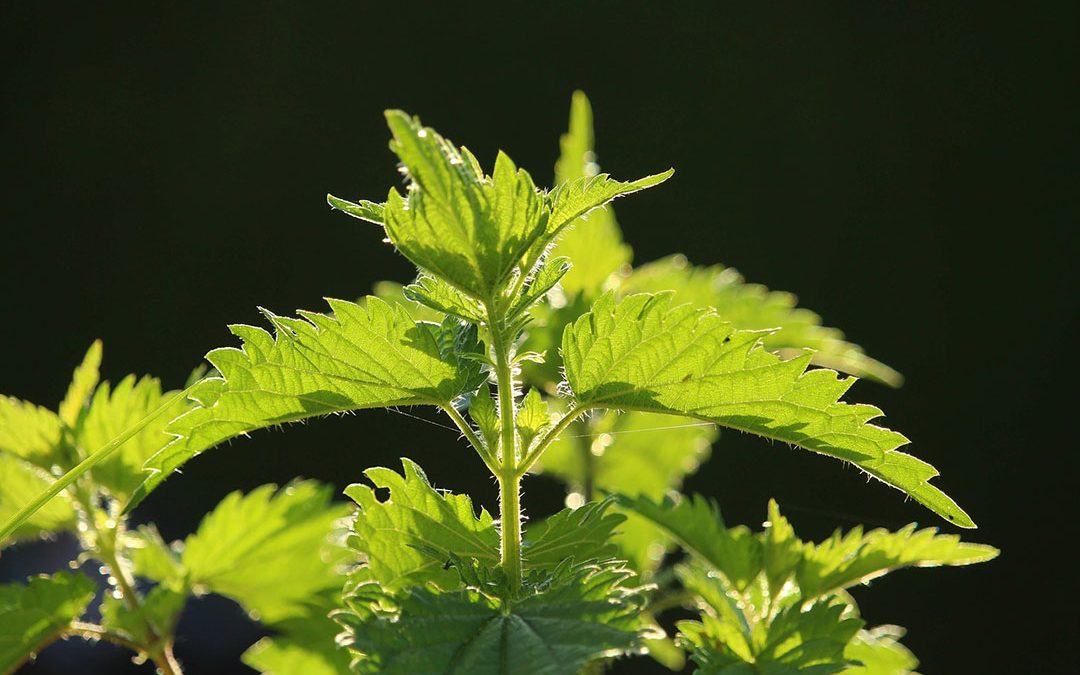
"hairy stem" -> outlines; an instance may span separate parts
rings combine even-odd
[[[125,605],[132,613],[141,614],[142,599],[135,587],[134,580],[117,551],[117,546],[123,523],[114,521],[111,515],[98,509],[92,492],[79,483],[75,491],[79,504],[85,512],[85,519],[93,537],[89,552],[109,567],[111,584],[118,590]],[[163,633],[149,618],[143,618],[149,637],[147,644],[132,643],[128,646],[150,658],[162,675],[182,675],[182,670],[172,651],[172,636]],[[112,641],[112,635],[105,631],[100,637]]]
[[[496,375],[500,420],[500,464],[496,476],[500,485],[500,512],[501,564],[510,582],[511,589],[520,587],[522,577],[520,485],[521,475],[517,472],[516,421],[515,389],[510,354],[512,337],[505,334],[502,319],[496,311],[497,303],[491,302],[487,307]]]
[[[500,478],[501,561],[503,569],[511,583],[511,587],[515,589],[520,587],[522,575],[521,542],[522,538],[520,496],[520,476],[508,475]]]
[[[484,443],[477,435],[469,424],[461,414],[451,405],[443,406],[443,409],[474,448],[492,473],[498,475],[500,471],[498,460],[494,453],[493,449],[487,447]]]

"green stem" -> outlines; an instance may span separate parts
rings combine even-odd
[[[451,418],[465,437],[478,453],[489,469],[493,474],[498,475],[500,470],[497,458],[494,454],[492,449],[488,448],[484,442],[479,438],[469,424],[460,413],[451,405],[443,406],[444,411]]]
[[[503,569],[510,581],[513,589],[520,588],[522,575],[521,543],[522,537],[520,499],[520,485],[521,477],[512,474],[500,477],[501,560]]]
[[[111,579],[119,592],[126,607],[134,614],[142,615],[142,600],[135,587],[134,581],[117,551],[118,536],[121,525],[100,527],[92,499],[81,489],[78,494],[82,506],[86,511],[86,517],[89,527],[93,529],[94,543],[91,553],[109,567]],[[144,616],[143,620],[149,636],[148,644],[135,644],[135,651],[146,654],[153,662],[162,675],[182,675],[182,669],[172,653],[172,638],[161,631],[149,618]]]
[[[512,365],[510,361],[510,341],[514,338],[505,334],[501,319],[498,315],[495,301],[487,304],[490,331],[496,376],[500,419],[500,442],[499,469],[495,474],[500,484],[500,538],[501,564],[513,590],[519,588],[522,580],[520,487],[521,475],[517,471],[516,422],[516,411]]]
[[[81,476],[105,459],[173,405],[188,394],[190,388],[174,395],[134,425],[126,430],[107,444],[89,456],[65,474],[11,517],[0,531],[0,543],[5,542],[12,533],[29,518]]]

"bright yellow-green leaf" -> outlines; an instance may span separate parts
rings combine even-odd
[[[264,622],[275,622],[305,613],[305,603],[318,593],[341,586],[343,579],[337,568],[342,555],[331,540],[335,525],[349,510],[345,505],[330,502],[330,488],[306,481],[291,484],[279,490],[273,485],[263,486],[245,495],[235,492],[226,497],[201,523],[196,533],[187,538],[181,559],[188,582],[195,591],[208,590],[234,599]]]
[[[497,563],[499,552],[499,538],[492,516],[483,508],[476,514],[470,497],[435,491],[420,467],[410,460],[403,458],[403,474],[384,468],[372,468],[363,472],[373,485],[355,484],[346,488],[346,494],[360,506],[348,544],[360,555],[362,564],[351,576],[352,585],[374,580],[387,592],[431,582],[446,588],[455,588],[459,583],[458,573],[443,566],[451,555]],[[385,501],[378,498],[375,489],[385,489],[389,493]]]
[[[340,300],[328,300],[333,315],[300,311],[301,318],[287,318],[264,312],[277,331],[274,336],[259,328],[237,325],[230,328],[243,342],[242,349],[224,348],[212,351],[207,357],[221,375],[202,380],[189,395],[198,405],[170,424],[167,431],[179,437],[145,464],[152,473],[135,497],[137,502],[189,458],[228,439],[261,428],[332,413],[369,408],[422,404],[447,406],[459,396],[476,389],[484,380],[478,361],[467,357],[479,350],[474,330],[448,321],[440,325],[414,321],[402,307],[393,307],[378,298],[368,297],[363,306]]]
[[[176,394],[176,392],[162,392],[160,383],[156,378],[146,377],[139,379],[130,374],[112,389],[107,381],[98,387],[77,428],[76,441],[86,455],[92,454],[142,419]],[[174,438],[164,431],[168,423],[187,409],[190,404],[182,399],[176,401],[170,409],[156,418],[93,469],[93,479],[121,501],[125,501],[146,477],[143,466],[147,459],[159,451]]]
[[[63,400],[60,404],[58,411],[62,421],[71,428],[76,428],[81,411],[82,412],[99,380],[99,372],[102,356],[102,344],[101,340],[96,340],[89,348],[82,362],[74,371],[72,381]]]
[[[47,470],[51,469],[54,464],[67,462],[61,455],[60,446],[62,428],[62,423],[58,416],[49,410],[12,397],[0,395],[0,452],[19,457]]]
[[[806,370],[812,355],[808,354],[785,361],[761,347],[761,332],[737,330],[710,310],[686,305],[671,307],[671,293],[631,295],[616,304],[612,293],[601,297],[590,312],[565,329],[562,346],[567,381],[579,406],[681,414],[784,442],[847,461],[900,490],[958,526],[973,527],[973,522],[949,497],[927,481],[938,474],[932,466],[898,450],[909,442],[903,435],[868,423],[882,414],[873,406],[842,403],[838,399],[853,383],[828,370]]]
[[[611,206],[607,206],[594,211],[570,225],[558,240],[552,252],[552,256],[567,256],[573,263],[573,267],[562,280],[562,286],[568,295],[583,293],[593,297],[602,292],[607,281],[632,260],[632,248],[624,243]],[[555,168],[555,184],[559,185],[597,175],[599,168],[596,161],[592,111],[590,103],[583,92],[577,91],[572,98],[568,131],[560,139],[560,156]]]
[[[684,256],[674,255],[638,267],[620,283],[619,289],[622,294],[674,291],[676,303],[690,303],[700,307],[712,307],[722,319],[743,330],[770,329],[770,333],[762,338],[766,349],[791,356],[806,348],[815,350],[812,363],[898,387],[903,381],[902,376],[890,367],[866,355],[860,347],[845,340],[841,330],[823,326],[821,317],[809,310],[797,306],[797,297],[790,293],[772,291],[761,285],[747,283],[736,270],[719,265],[696,267],[689,264]]]
[[[0,454],[0,522],[6,522],[22,507],[46,489],[54,478],[40,468],[11,455]],[[77,520],[75,512],[68,498],[58,498],[50,501],[19,526],[2,545],[7,545],[18,541],[36,538],[56,532],[74,529]]]
[[[27,584],[8,583],[0,585],[0,672],[13,672],[20,664],[59,637],[72,621],[80,617],[94,596],[96,589],[95,584],[83,574],[62,572],[51,576],[40,576],[29,579]]]

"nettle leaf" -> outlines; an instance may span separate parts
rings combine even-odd
[[[523,538],[523,562],[526,567],[553,569],[568,559],[580,561],[613,559],[618,551],[611,541],[616,528],[620,528],[626,519],[624,515],[611,512],[612,500],[606,499],[598,502],[590,502],[576,509],[564,509],[546,519],[528,527]]]
[[[411,284],[402,288],[402,295],[407,299],[420,304],[432,310],[441,317],[448,314],[471,323],[482,323],[485,319],[483,307],[476,301],[437,277],[422,274]]]
[[[762,568],[763,554],[761,542],[745,526],[726,527],[716,504],[699,495],[677,500],[669,496],[659,503],[645,497],[629,497],[619,495],[617,503],[662,528],[689,552],[720,573],[739,591],[745,590],[757,577]]]
[[[272,623],[305,613],[305,602],[323,590],[340,588],[343,580],[337,569],[343,558],[343,551],[330,540],[336,523],[348,513],[347,505],[331,503],[331,488],[309,481],[291,483],[280,490],[272,485],[263,486],[245,495],[238,492],[231,493],[202,521],[196,533],[186,539],[181,560],[187,582],[194,591],[211,591],[234,599],[264,622]]]
[[[830,538],[818,544],[807,543],[802,546],[802,558],[796,573],[796,577],[804,598],[812,598],[855,585],[904,567],[960,566],[984,562],[997,557],[999,550],[987,545],[963,542],[955,535],[939,535],[936,528],[917,530],[914,523],[894,532],[878,529],[864,534],[861,527],[857,527],[842,535],[839,530]]]
[[[546,194],[537,189],[528,173],[516,167],[509,157],[499,152],[492,175],[486,177],[474,156],[465,148],[458,149],[432,129],[400,111],[387,111],[387,120],[393,135],[391,148],[401,161],[411,184],[405,196],[392,189],[382,210],[370,202],[355,204],[329,196],[330,204],[358,218],[382,224],[395,247],[418,266],[478,300],[487,301],[495,297],[514,274],[529,273],[562,229],[588,212],[620,196],[656,185],[671,175],[671,171],[628,183],[613,180],[605,175],[585,177],[565,184]]]
[[[59,417],[51,411],[28,402],[7,396],[0,396],[0,453],[6,453],[21,458],[47,470],[58,464],[65,466],[68,458],[62,456],[60,445],[63,426]]]
[[[146,377],[139,379],[130,374],[111,390],[109,382],[101,384],[94,393],[89,405],[82,415],[75,434],[78,445],[88,455],[101,448],[156,409],[177,392],[162,392],[160,383],[156,378]],[[93,468],[92,475],[97,484],[106,488],[117,498],[125,501],[146,478],[143,466],[147,459],[159,451],[173,439],[164,431],[169,421],[184,412],[190,405],[187,401],[177,400],[170,409],[157,417],[110,455]]]
[[[73,428],[77,426],[81,414],[89,400],[99,380],[99,370],[102,358],[103,345],[100,339],[92,343],[80,365],[75,369],[71,382],[65,396],[58,409],[59,417],[68,427]]]
[[[844,671],[848,675],[909,675],[919,664],[918,659],[898,641],[905,634],[902,628],[887,625],[868,630],[860,630],[845,649],[844,656],[848,661],[859,663]]]
[[[806,545],[797,538],[791,524],[780,512],[776,500],[770,500],[768,506],[768,519],[761,537],[763,548],[764,572],[770,589],[780,589],[798,568],[806,551]]]
[[[562,280],[562,287],[568,295],[586,294],[590,296],[597,295],[613,275],[630,263],[633,249],[623,242],[621,232],[610,206],[606,206],[595,210],[571,224],[557,241],[551,255],[568,257],[575,265]],[[579,91],[573,94],[568,132],[560,138],[560,156],[555,168],[555,184],[559,185],[595,176],[599,171],[594,150],[593,116],[591,106],[585,94]]]
[[[376,297],[392,306],[400,306],[416,321],[421,321],[439,324],[445,319],[446,315],[444,311],[438,311],[407,297],[404,292],[404,286],[400,283],[388,281],[379,281],[374,285],[373,292]],[[359,299],[359,304],[366,305],[366,297]]]
[[[639,590],[623,585],[630,573],[618,566],[591,564],[578,566],[550,574],[544,583],[527,586],[518,598],[506,599],[491,597],[471,588],[449,592],[414,587],[393,599],[391,610],[382,609],[388,603],[375,601],[355,615],[338,616],[350,631],[349,644],[358,657],[355,665],[361,673],[424,675],[502,675],[513,671],[533,675],[564,675],[578,672],[588,661],[623,654],[637,644],[638,613],[644,601]],[[381,591],[369,584],[373,601]]]
[[[630,295],[617,304],[612,294],[605,294],[588,313],[565,330],[562,347],[567,381],[579,406],[682,414],[788,443],[850,462],[907,494],[956,525],[974,528],[974,522],[946,495],[927,481],[939,474],[931,465],[897,450],[909,441],[901,434],[867,423],[882,414],[875,406],[840,403],[839,398],[854,382],[828,370],[807,370],[811,354],[784,361],[762,348],[760,331],[738,331],[710,310],[684,305],[671,308],[671,293]]]
[[[103,598],[100,608],[103,626],[139,644],[150,644],[156,635],[171,635],[189,594],[182,590],[160,584],[149,590],[136,610],[126,606],[123,601],[108,594]],[[154,634],[149,631],[148,624],[154,626]]]
[[[528,277],[523,286],[519,296],[513,303],[508,313],[511,317],[518,316],[537,303],[559,283],[573,266],[567,257],[548,257],[541,263],[533,274]]]
[[[530,447],[533,440],[542,432],[552,425],[547,403],[542,399],[539,390],[533,388],[523,398],[519,406],[515,420],[517,429],[521,440],[522,452],[527,451]]]
[[[469,497],[435,490],[420,467],[410,460],[402,458],[403,474],[384,468],[372,468],[363,472],[373,485],[354,484],[347,487],[345,493],[358,504],[359,508],[348,543],[361,557],[363,563],[350,577],[351,586],[373,581],[389,592],[430,582],[442,588],[456,588],[460,582],[459,574],[445,565],[452,555],[465,559],[470,558],[493,564],[499,561],[499,536],[491,515],[481,508],[478,516]],[[375,490],[389,490],[386,500],[380,500]]]
[[[792,675],[799,672],[808,675],[827,675],[846,671],[853,664],[844,656],[846,647],[862,626],[862,620],[844,615],[847,605],[830,599],[816,603],[804,612],[797,605],[785,609],[762,631],[741,631],[730,623],[709,615],[704,616],[701,622],[683,621],[678,623],[680,642],[691,650],[693,659],[699,666],[699,673],[708,674],[739,675],[754,673],[765,675]]]
[[[592,488],[602,493],[620,493],[632,496],[645,496],[657,500],[682,483],[708,456],[711,444],[718,435],[715,425],[708,423],[688,424],[684,417],[632,412],[627,413],[605,412],[570,426],[571,433],[563,434],[546,449],[536,470],[556,476],[567,482],[573,491],[581,492],[585,489],[586,477],[591,476]],[[614,539],[621,553],[639,573],[650,573],[659,563],[671,539],[661,529],[633,512],[626,512],[627,520],[620,527]]]
[[[169,585],[184,584],[186,572],[177,550],[165,542],[153,524],[140,526],[134,530],[129,530],[124,533],[123,546],[132,564],[135,574]]]
[[[177,440],[149,459],[145,467],[152,472],[133,501],[143,498],[176,468],[198,453],[225,440],[261,428],[330,413],[378,407],[421,404],[447,406],[464,393],[473,391],[486,379],[479,362],[467,356],[480,351],[475,328],[447,321],[439,325],[414,321],[402,307],[393,307],[378,298],[368,297],[364,306],[340,300],[328,300],[333,315],[300,312],[301,318],[287,318],[264,312],[276,329],[274,336],[259,328],[236,325],[230,329],[243,340],[243,347],[212,350],[207,357],[221,375],[202,380],[189,395],[198,405],[169,425],[168,430]]]
[[[344,675],[350,672],[349,665],[351,658],[347,650],[338,646],[335,638],[341,629],[340,625],[329,617],[329,613],[337,609],[341,601],[340,590],[334,590],[315,599],[308,605],[307,614],[273,624],[275,635],[262,639],[243,653],[242,661],[251,668],[268,675]]]
[[[0,585],[0,672],[12,672],[31,656],[59,637],[70,624],[81,616],[96,593],[96,585],[87,576],[77,573],[60,572],[54,575],[30,578],[26,585],[14,583]]]
[[[496,403],[485,387],[470,402],[468,410],[470,418],[476,425],[484,442],[488,448],[497,448],[499,441],[500,422]]]
[[[48,488],[54,477],[38,467],[13,456],[0,453],[0,522],[6,522],[24,506]],[[74,530],[77,522],[75,511],[68,499],[59,498],[51,500],[18,527],[0,546],[4,546],[20,541],[37,538],[56,532]]]
[[[736,270],[719,265],[704,267],[690,265],[683,255],[674,255],[637,267],[622,282],[618,290],[625,294],[673,291],[676,303],[690,303],[699,307],[712,307],[721,318],[741,330],[771,330],[762,340],[766,349],[794,357],[804,348],[814,349],[813,363],[894,386],[902,385],[903,377],[890,367],[866,355],[860,347],[845,340],[841,330],[823,326],[821,317],[809,310],[797,306],[797,297],[791,293],[772,291],[761,285],[747,283]]]

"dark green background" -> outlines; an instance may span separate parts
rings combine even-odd
[[[677,176],[662,188],[620,202],[617,213],[640,262],[681,250],[697,262],[734,264],[752,280],[798,292],[803,302],[909,378],[899,392],[862,382],[849,397],[884,407],[888,423],[914,439],[913,452],[942,470],[940,482],[983,526],[969,537],[1003,547],[1002,558],[980,568],[904,572],[856,593],[870,622],[904,624],[925,673],[1059,672],[1070,662],[1077,625],[1072,589],[1075,561],[1067,552],[1075,471],[1075,273],[1066,225],[1076,224],[1077,12],[1026,3],[802,3],[738,6],[716,3],[558,3],[489,12],[393,3],[376,10],[363,3],[131,4],[106,11],[54,3],[29,8],[7,2],[0,11],[3,66],[0,298],[0,391],[50,405],[61,398],[72,368],[92,338],[105,339],[107,377],[153,372],[176,387],[210,347],[233,344],[226,323],[261,321],[254,307],[320,309],[322,296],[356,297],[381,278],[408,280],[412,267],[381,241],[382,233],[327,209],[324,193],[379,199],[397,180],[380,111],[393,105],[416,113],[488,162],[501,147],[542,182],[549,180],[572,89],[586,89],[597,112],[600,162],[617,177],[632,178],[674,165]],[[414,457],[440,487],[471,491],[495,509],[493,483],[452,433],[387,412],[368,412],[239,440],[194,461],[150,498],[138,515],[157,521],[167,537],[182,537],[227,491],[303,475],[345,486],[369,466]],[[728,433],[689,487],[718,497],[729,521],[759,524],[769,497],[777,497],[804,535],[823,536],[839,525],[945,524],[893,491],[835,462]],[[257,635],[232,603],[207,598],[185,613],[177,652],[192,673],[238,673],[237,656]],[[50,649],[29,672],[127,673],[121,651],[72,643]],[[23,547],[0,558],[0,575],[9,578],[65,566],[71,542]],[[559,487],[536,478],[527,484],[526,507],[537,516],[560,505]],[[640,660],[622,672],[648,672]]]

